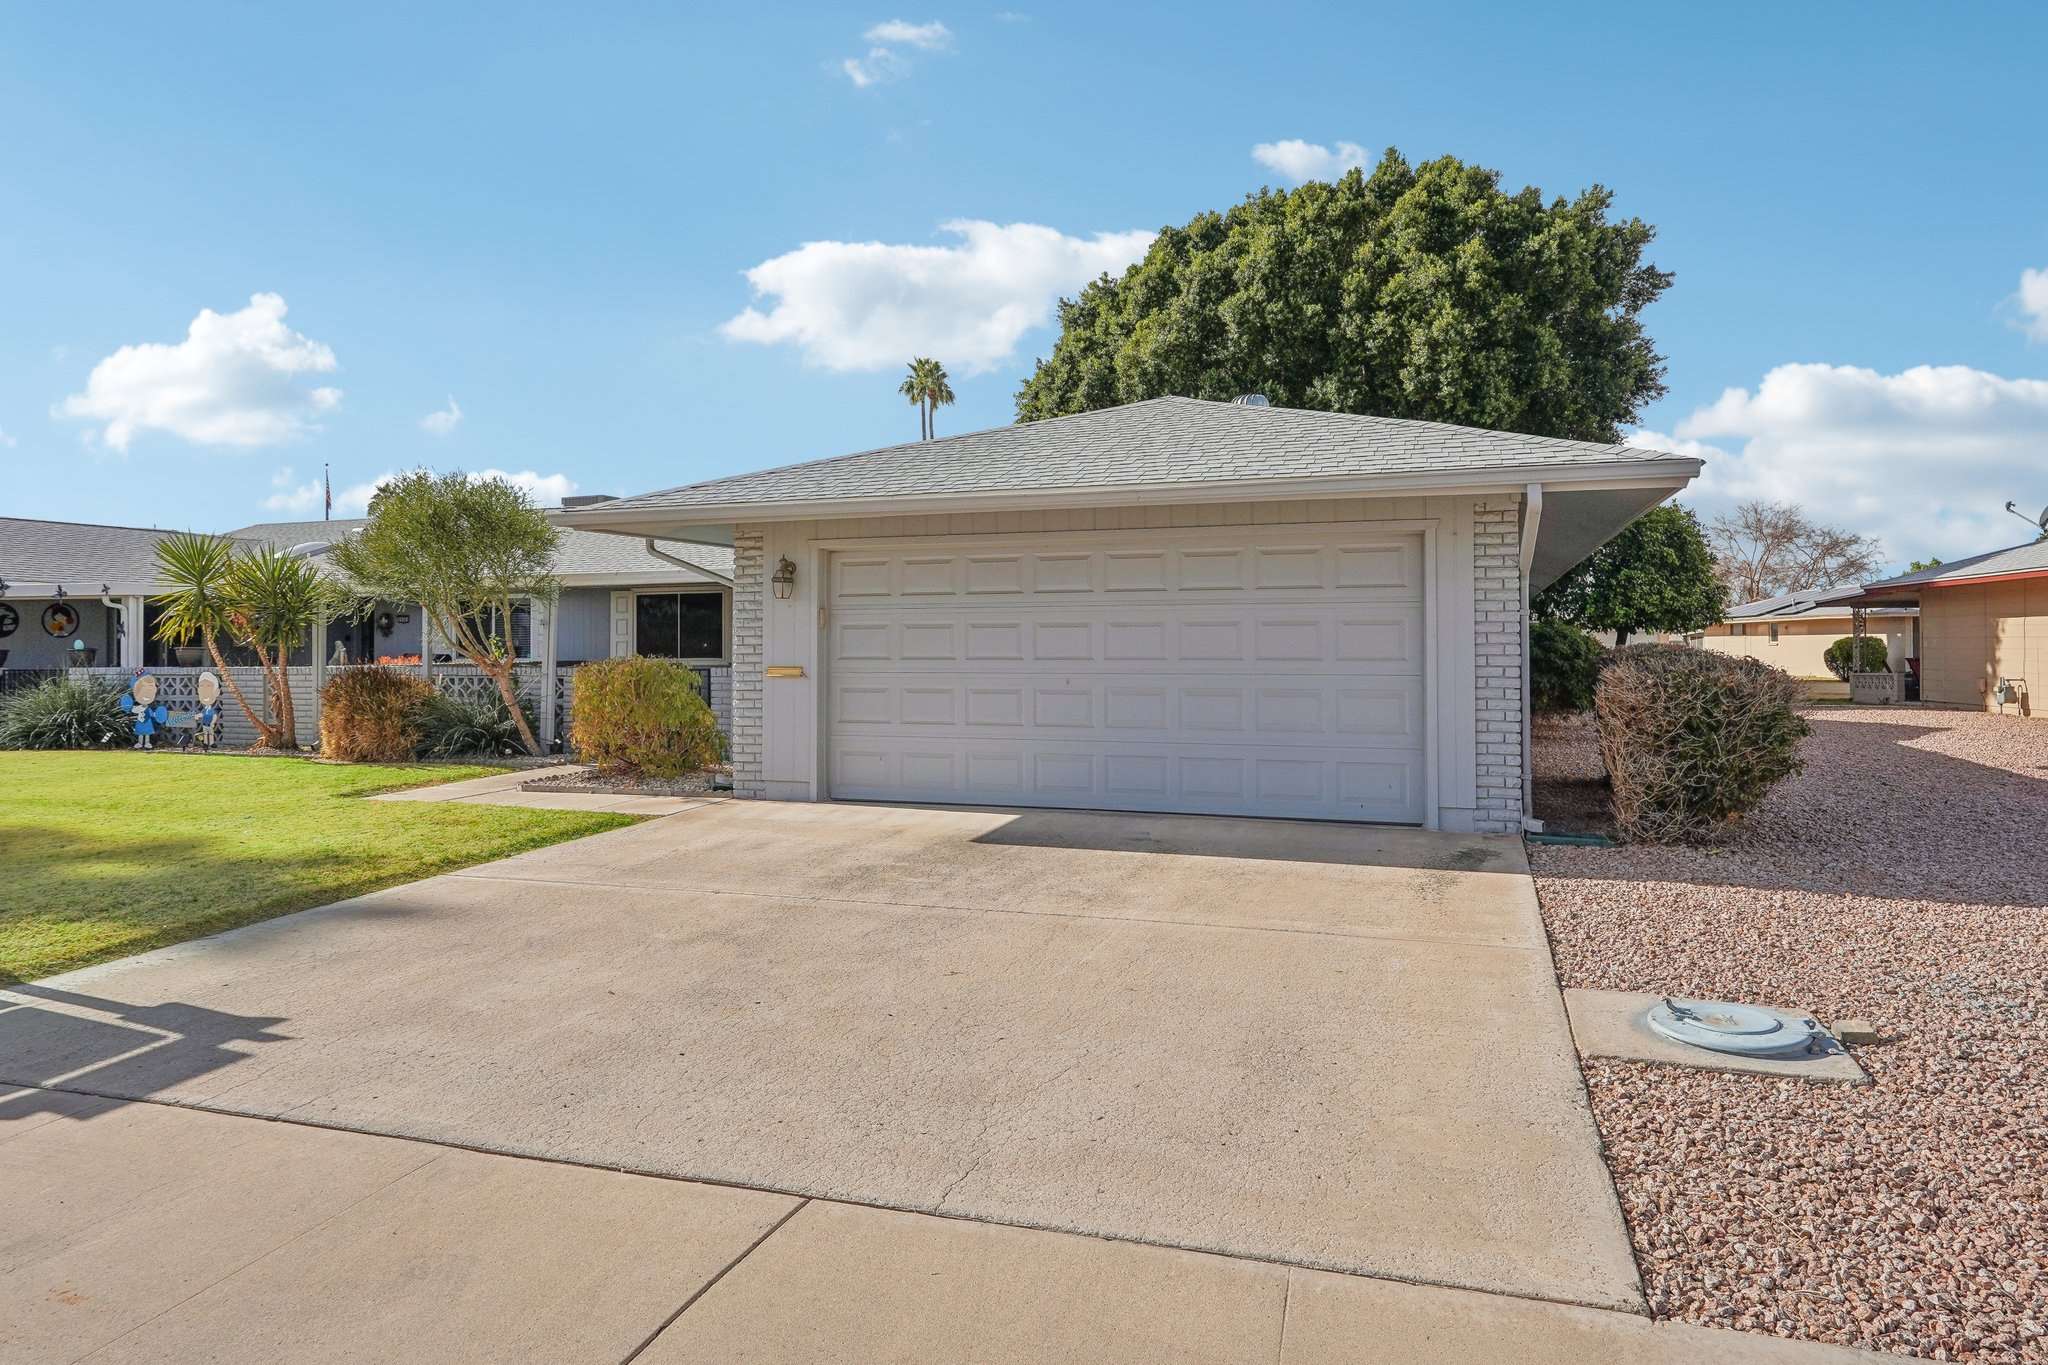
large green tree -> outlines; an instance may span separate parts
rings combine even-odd
[[[1668,504],[1651,509],[1537,596],[1531,607],[1538,618],[1564,621],[1591,631],[1614,631],[1618,648],[1632,635],[1644,631],[1686,632],[1705,629],[1721,619],[1727,607],[1727,591],[1717,572],[1714,554],[1695,515],[1687,508]]]
[[[1547,199],[1534,187],[1506,193],[1497,172],[1446,157],[1413,167],[1391,148],[1371,173],[1254,194],[1233,208],[1163,230],[1142,260],[1116,279],[1105,275],[1060,306],[1061,336],[1016,395],[1019,420],[1034,420],[1166,395],[1226,399],[1257,391],[1278,405],[1441,421],[1564,438],[1612,442],[1663,391],[1663,364],[1638,317],[1672,279],[1643,258],[1655,231],[1637,218],[1610,222],[1611,192],[1597,185],[1570,199]]]
[[[360,600],[417,602],[435,634],[491,678],[530,755],[542,751],[520,704],[514,679],[515,653],[508,638],[516,599],[553,602],[559,589],[551,568],[561,535],[523,491],[505,481],[417,470],[386,482],[371,501],[367,525],[335,545],[330,556]]]

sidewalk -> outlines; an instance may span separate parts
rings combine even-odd
[[[1852,1365],[1878,1356],[1550,1303],[1293,1268],[1284,1265],[482,1153],[428,1143],[56,1091],[0,1087],[0,1187],[8,1190],[9,1217],[0,1228],[0,1362],[250,1362],[548,1360],[552,1362],[904,1361],[1337,1362],[1726,1362],[1730,1365]]]
[[[535,769],[522,769],[449,783],[372,796],[371,801],[435,803],[458,802],[473,804],[548,809],[608,812],[661,817],[695,809],[727,798],[714,796],[676,797],[522,790],[523,784],[540,778],[572,775],[589,771],[586,765],[572,765]]]

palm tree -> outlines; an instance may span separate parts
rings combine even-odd
[[[950,387],[949,378],[943,365],[934,360],[929,362],[929,369],[926,386],[926,398],[927,410],[925,424],[927,438],[935,436],[935,415],[937,406],[952,405],[955,401],[955,395]]]
[[[232,632],[235,609],[231,584],[235,566],[233,542],[223,537],[181,531],[158,541],[155,554],[159,575],[172,589],[151,599],[162,610],[155,633],[160,640],[181,645],[197,634],[228,690],[254,726],[264,747],[282,748],[280,731],[250,705],[221,652],[219,636]]]
[[[920,357],[912,359],[897,392],[910,404],[918,409],[920,424],[920,439],[926,439],[929,435],[925,403],[928,370],[933,362]]]
[[[929,358],[917,357],[910,362],[905,376],[897,391],[920,411],[920,439],[930,439],[935,433],[935,411],[937,406],[952,404],[956,400],[942,363]]]
[[[338,605],[338,591],[311,561],[267,545],[236,557],[228,576],[232,626],[238,639],[256,652],[277,711],[277,728],[284,742],[273,747],[297,748],[295,714],[289,671],[290,652]]]

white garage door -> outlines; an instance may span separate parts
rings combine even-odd
[[[835,798],[1240,814],[1420,823],[1424,813],[1424,599],[1421,537],[1352,524],[1282,532],[1236,528],[997,542],[834,553],[827,624],[830,791]]]

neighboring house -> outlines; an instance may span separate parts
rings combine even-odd
[[[736,791],[751,796],[1198,812],[1382,821],[1466,831],[1519,831],[1526,806],[1526,599],[1696,475],[1701,462],[1660,452],[1391,419],[1168,398],[746,474],[570,511],[568,525],[734,547],[732,748]]]
[[[1842,597],[1841,604],[1871,610],[1915,606],[1920,614],[1922,700],[1997,710],[2001,683],[2014,684],[2005,703],[2029,715],[2038,713],[2031,692],[2048,686],[2048,541],[2039,540],[1867,585]]]
[[[1687,637],[1688,642],[1714,652],[1758,659],[1785,671],[1806,684],[1809,695],[1820,697],[1848,697],[1849,684],[1828,671],[1824,658],[1827,647],[1852,634],[1852,608],[1835,601],[1842,589],[1822,589],[1757,600],[1731,608],[1722,622]],[[1885,641],[1889,671],[1905,673],[1908,659],[1919,655],[1916,607],[1890,607],[1867,612],[1867,635]]]
[[[730,713],[731,551],[726,548],[641,541],[564,528],[555,571],[562,588],[552,613],[519,603],[503,632],[543,696],[578,663],[639,652],[673,658],[698,666],[722,721]],[[83,662],[118,668],[200,666],[207,662],[196,643],[177,650],[154,638],[160,610],[147,599],[166,590],[155,574],[155,547],[168,531],[0,517],[0,632],[15,623],[0,643],[9,670],[56,668]],[[465,667],[444,640],[423,648],[423,615],[410,603],[381,603],[366,619],[331,621],[292,654],[291,663],[307,670],[307,687],[330,665],[379,662],[433,669]],[[267,544],[312,555],[366,522],[347,520],[258,523],[224,533],[247,545]],[[560,706],[540,708],[543,731],[554,732]],[[46,628],[45,621],[70,629],[61,636]],[[230,663],[255,663],[231,652]],[[73,640],[85,641],[85,651],[71,651]]]
[[[16,670],[52,669],[77,664],[106,667],[133,666],[141,664],[140,638],[124,627],[142,614],[142,596],[157,590],[154,547],[168,533],[157,529],[0,517],[0,667]]]

